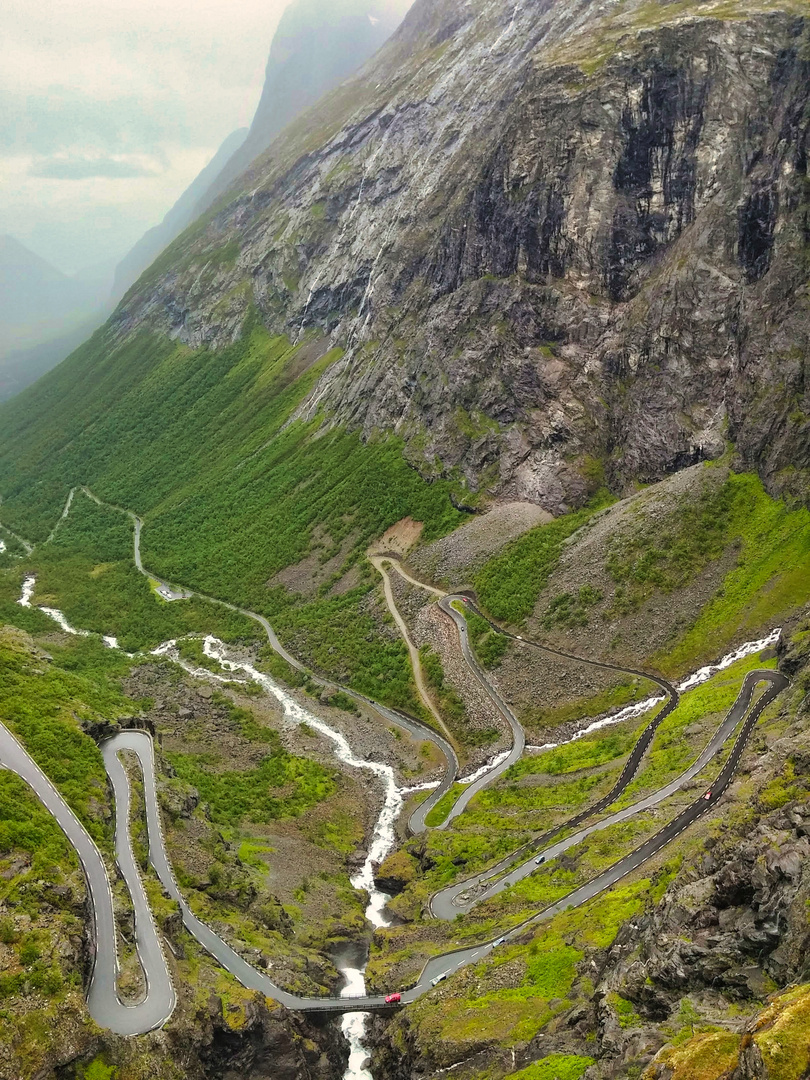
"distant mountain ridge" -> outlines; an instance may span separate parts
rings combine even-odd
[[[14,354],[17,367],[24,362],[25,349],[46,347],[50,342],[67,334],[73,336],[78,328],[85,334],[98,303],[98,283],[92,275],[69,277],[30,250],[16,238],[6,234],[0,238],[0,398],[6,396],[10,385],[5,378],[7,358]],[[109,314],[111,306],[103,312]]]
[[[172,241],[188,228],[269,145],[284,127],[363,64],[389,37],[410,5],[410,0],[294,0],[284,13],[271,46],[262,96],[251,127],[234,130],[165,216],[161,223],[148,230],[116,267],[109,294],[100,295],[86,282],[66,277],[10,238],[0,240],[0,392],[0,401],[14,395],[64,359],[106,319],[114,307]],[[5,322],[2,314],[6,307],[9,321]]]
[[[197,205],[197,214],[203,213],[254,160],[267,150],[274,138],[297,116],[361,67],[390,37],[409,7],[411,0],[294,0],[284,12],[271,46],[262,95],[249,133]]]
[[[113,297],[120,298],[151,264],[171,241],[175,239],[193,220],[196,215],[198,204],[224,167],[243,143],[248,133],[247,127],[235,131],[226,138],[215,155],[184,192],[158,225],[147,231],[118,265],[115,271],[113,290]]]
[[[0,236],[0,351],[23,341],[44,321],[50,322],[65,316],[84,301],[85,290],[82,284],[64,274],[10,235]]]
[[[196,348],[222,349],[239,336],[249,313],[274,334],[320,334],[346,355],[324,375],[300,413],[373,433],[392,430],[406,437],[410,459],[426,476],[461,476],[472,490],[539,503],[553,514],[583,502],[602,476],[617,485],[654,481],[694,461],[721,456],[729,440],[775,491],[805,497],[810,488],[807,297],[810,28],[793,0],[736,0],[730,10],[718,3],[646,4],[638,0],[605,10],[595,4],[420,1],[370,64],[286,128],[226,193],[214,217],[180,240],[153,277],[131,294],[111,324],[124,336],[145,328]]]
[[[274,138],[299,115],[362,66],[380,48],[398,26],[412,0],[294,0],[285,10],[271,44],[262,94],[250,128],[232,133],[158,226],[148,231],[119,265],[115,277],[114,297],[121,297],[149,266],[195,219],[205,213],[236,179],[270,146]]]

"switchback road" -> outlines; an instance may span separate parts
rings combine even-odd
[[[143,774],[150,861],[167,893],[179,904],[185,927],[221,965],[247,987],[273,998],[292,1010],[324,1012],[379,1011],[388,1008],[382,995],[354,999],[301,997],[287,993],[249,963],[192,913],[176,884],[164,845],[156,790],[152,739],[146,732],[124,731],[103,744],[102,752],[116,796],[116,856],[135,903],[138,953],[147,977],[148,992],[144,1003],[133,1007],[122,1004],[116,991],[117,961],[112,901],[106,868],[95,844],[42,772],[4,726],[0,724],[0,754],[3,764],[26,780],[63,829],[78,853],[87,881],[95,927],[96,957],[88,995],[88,1008],[98,1024],[122,1035],[142,1034],[164,1024],[173,1010],[176,997],[131,848],[128,823],[130,795],[128,777],[117,756],[123,749],[136,753]],[[415,986],[402,993],[402,1004],[411,1003],[431,990],[436,980],[480,959],[501,944],[516,939],[530,926],[587,902],[648,861],[717,803],[731,782],[752,731],[763,710],[788,686],[788,680],[778,672],[767,670],[749,673],[744,690],[725,722],[739,721],[739,713],[747,714],[730,755],[707,794],[697,799],[659,832],[601,874],[495,940],[456,950],[430,959]],[[751,708],[752,688],[761,681],[769,684]]]
[[[255,968],[193,914],[177,886],[165,848],[156,789],[153,746],[149,734],[137,731],[122,732],[102,745],[102,754],[116,799],[116,858],[131,893],[136,917],[136,944],[148,987],[144,1001],[131,1007],[120,1000],[117,988],[118,968],[116,934],[108,872],[99,850],[52,784],[6,727],[0,724],[0,763],[22,777],[61,826],[78,855],[85,874],[94,927],[95,959],[88,994],[88,1007],[96,1022],[122,1035],[141,1034],[165,1023],[174,1009],[176,998],[169,971],[131,846],[129,831],[130,782],[117,754],[126,749],[136,754],[143,777],[150,861],[168,895],[178,903],[186,928],[204,948],[245,986],[261,992],[298,1011],[344,1012],[386,1009],[382,996],[368,996],[356,999],[297,997],[274,985],[267,975]],[[720,799],[733,778],[747,741],[762,711],[789,683],[777,672],[766,670],[749,673],[739,696],[720,728],[693,766],[669,786],[605,820],[622,820],[657,804],[702,769],[742,721],[732,752],[706,795],[697,799],[659,832],[601,874],[494,941],[455,950],[430,960],[414,986],[401,994],[404,1005],[426,994],[436,981],[481,958],[503,941],[512,940],[531,924],[547,920],[560,911],[585,903],[649,860]],[[453,600],[468,604],[480,615],[468,597],[442,597],[439,605],[456,622],[465,660],[511,728],[515,741],[509,758],[464,792],[451,813],[457,817],[476,792],[520,757],[523,749],[523,729],[479,666],[469,644],[465,617],[453,607]],[[631,673],[656,682],[669,694],[669,700],[647,728],[629,758],[619,782],[606,798],[613,800],[631,782],[660,722],[677,704],[677,691],[662,679],[635,670]],[[504,882],[487,885],[497,867],[463,884],[454,896],[437,894],[436,904],[467,907],[507,887]],[[244,610],[263,626],[272,646],[299,671],[303,666],[283,649],[265,618]],[[550,650],[537,643],[525,642],[526,646],[621,672],[630,670]],[[135,525],[135,564],[146,575],[140,556],[141,522],[135,515],[127,512]],[[428,732],[419,722],[367,702],[396,724],[407,721]],[[566,825],[591,817],[609,804],[602,800]],[[533,871],[531,859],[517,870],[521,877]],[[579,840],[607,823],[599,822],[580,833]],[[768,688],[754,701],[754,688],[764,681]],[[578,840],[570,836],[559,850]],[[548,859],[560,852],[547,848]],[[505,631],[491,622],[498,634]],[[471,895],[481,885],[480,895]]]

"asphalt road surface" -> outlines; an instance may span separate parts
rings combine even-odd
[[[135,910],[138,954],[147,980],[148,990],[145,1001],[130,1007],[120,1001],[117,990],[118,966],[116,931],[111,890],[106,866],[98,848],[76,816],[39,767],[4,725],[0,724],[0,763],[26,781],[60,826],[77,853],[85,876],[92,914],[95,955],[87,996],[88,1009],[98,1024],[126,1036],[141,1034],[163,1025],[170,1018],[176,1003],[176,996],[156,928],[133,858],[128,829],[129,802],[116,799],[116,850],[129,885]],[[127,780],[123,769],[118,761],[111,777],[114,784],[119,783],[118,770]]]
[[[329,999],[297,997],[276,986],[265,973],[252,966],[191,912],[177,886],[165,848],[156,789],[152,739],[146,732],[124,731],[102,745],[102,754],[116,799],[116,859],[129,888],[135,910],[137,951],[147,981],[144,1001],[129,1007],[118,998],[116,934],[108,872],[97,846],[51,783],[6,727],[0,724],[0,764],[22,776],[60,825],[77,853],[86,878],[94,925],[95,958],[88,993],[88,1008],[96,1023],[121,1035],[139,1035],[166,1023],[176,1004],[176,994],[132,850],[129,829],[130,781],[117,755],[123,750],[135,752],[142,770],[150,860],[166,892],[179,904],[185,926],[201,945],[245,986],[261,992],[293,1010],[331,1012],[372,1011],[386,1008],[383,996]],[[430,991],[436,981],[481,958],[504,942],[513,940],[529,926],[588,901],[649,860],[719,801],[731,782],[753,728],[765,707],[790,683],[778,672],[767,670],[749,673],[735,705],[693,766],[665,788],[543,851],[549,859],[596,830],[657,805],[700,771],[742,721],[732,752],[709,790],[651,838],[589,882],[494,941],[461,949],[430,959],[414,987],[402,993],[402,1004],[410,1003]],[[468,787],[454,807],[448,820],[457,816],[476,793],[507,769],[523,752],[524,738],[521,726],[479,666],[469,644],[465,619],[452,606],[453,598],[467,603],[480,615],[469,597],[444,597],[439,605],[455,620],[465,660],[511,728],[515,741],[507,760]],[[487,884],[498,868],[490,868],[485,874],[437,895],[435,903],[457,915],[460,903],[468,906],[507,887],[504,881]],[[662,679],[640,672],[631,672],[660,684],[671,697],[634,747],[619,782],[623,791],[635,774],[660,722],[677,704],[677,691]],[[372,706],[382,715],[441,745],[449,760],[443,791],[451,786],[458,766],[451,746],[419,722],[353,693],[354,697]],[[264,617],[243,612],[263,625],[272,646],[299,671],[303,666],[282,648]],[[591,661],[526,641],[525,645],[582,662],[623,672],[631,670]],[[139,570],[146,574],[140,559],[140,519],[126,510],[135,525],[135,559]],[[511,882],[534,871],[534,856],[508,875]],[[610,804],[601,800],[567,825],[595,814]],[[768,686],[754,701],[754,690],[761,681]],[[427,801],[436,804],[442,786]],[[618,784],[605,799],[615,800]]]
[[[116,987],[117,959],[111,895],[106,867],[96,846],[52,784],[6,728],[0,724],[0,762],[26,780],[63,829],[76,850],[85,873],[94,917],[96,956],[88,996],[88,1008],[96,1023],[121,1035],[142,1034],[165,1023],[174,1009],[176,995],[132,852],[128,824],[130,791],[128,777],[117,756],[122,749],[136,753],[143,774],[150,861],[167,893],[179,904],[185,927],[216,960],[245,986],[261,992],[293,1010],[328,1012],[375,1011],[387,1008],[383,996],[368,996],[354,999],[297,997],[277,987],[267,975],[252,966],[191,912],[176,884],[164,845],[156,790],[152,739],[146,732],[124,731],[103,744],[102,753],[114,789],[116,805],[116,856],[135,904],[138,953],[149,987],[143,1003],[128,1007],[119,1000]],[[788,684],[788,679],[775,671],[750,672],[744,689],[731,712],[748,713],[728,759],[705,798],[701,796],[658,833],[600,875],[494,941],[464,948],[430,959],[414,987],[402,993],[402,1004],[413,1002],[432,989],[435,981],[479,960],[500,944],[517,938],[529,925],[550,919],[559,912],[584,904],[650,859],[720,800],[734,775],[746,743],[762,711]],[[752,688],[762,680],[770,685],[751,707]]]
[[[470,645],[466,618],[452,606],[452,601],[460,598],[449,596],[438,600],[438,607],[453,619],[458,631],[461,650],[466,663],[489,697],[496,709],[506,722],[511,730],[513,742],[511,751],[503,761],[467,787],[457,800],[444,821],[438,828],[443,830],[462,813],[472,798],[508,770],[508,768],[522,757],[525,747],[525,734],[523,728],[510,708],[487,677],[480,665]]]
[[[710,741],[692,765],[669,783],[644,798],[568,835],[557,843],[539,844],[533,848],[531,856],[517,866],[513,865],[514,855],[475,877],[452,885],[431,897],[430,910],[435,917],[446,920],[454,919],[459,913],[468,911],[478,903],[504,891],[536,870],[535,859],[542,856],[547,863],[595,833],[652,808],[668,799],[700,773],[725,744],[750,708],[755,689],[761,683],[784,679],[776,673],[759,671],[747,674],[737,699]],[[622,771],[625,779],[612,788],[607,805],[611,805],[633,779],[637,769]],[[581,821],[582,814],[554,830],[555,834]],[[591,807],[588,817],[599,811]],[[606,804],[603,798],[596,806],[602,807]]]
[[[182,593],[188,598],[197,597],[243,615],[261,626],[272,649],[295,670],[308,674],[313,682],[325,689],[343,692],[359,703],[365,705],[384,719],[406,730],[417,739],[433,743],[444,757],[445,764],[444,773],[438,786],[414,811],[408,823],[409,830],[415,835],[426,830],[425,819],[437,803],[452,786],[458,773],[459,764],[455,749],[447,739],[419,720],[401,711],[385,706],[350,688],[339,685],[312,672],[283,646],[270,623],[264,616],[215,597],[189,590],[181,590],[156,576],[144,567],[141,554],[142,520],[130,510],[104,502],[87,487],[82,487],[83,492],[100,506],[106,506],[127,516],[133,524],[134,532],[133,556],[136,567],[140,573],[172,592]]]

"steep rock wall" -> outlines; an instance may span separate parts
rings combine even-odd
[[[513,5],[445,2],[417,5],[378,60],[290,131],[233,187],[219,208],[186,234],[130,295],[115,319],[124,334],[146,323],[192,344],[219,346],[236,337],[251,305],[269,327],[295,336],[315,328],[347,349],[302,409],[365,430],[394,429],[406,437],[413,462],[426,474],[461,474],[472,488],[537,501],[553,511],[583,500],[598,475],[590,459],[598,458],[615,484],[654,479],[694,461],[721,454],[728,436],[775,489],[805,490],[810,457],[810,410],[805,383],[808,340],[810,37],[802,6],[639,4],[601,6],[520,0]]]

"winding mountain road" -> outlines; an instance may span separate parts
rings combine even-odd
[[[150,861],[168,895],[178,903],[185,926],[201,945],[246,987],[257,990],[295,1011],[366,1012],[389,1008],[381,996],[327,999],[295,996],[274,985],[268,976],[249,964],[191,911],[176,883],[164,843],[156,787],[153,743],[147,732],[124,731],[102,744],[102,754],[116,800],[116,858],[131,894],[135,911],[137,952],[147,981],[144,1001],[131,1006],[120,1001],[117,988],[118,965],[115,923],[107,868],[97,846],[46,776],[5,726],[0,723],[0,763],[24,779],[60,825],[76,851],[85,874],[94,927],[95,957],[87,998],[89,1011],[98,1024],[122,1035],[138,1035],[165,1024],[176,1004],[176,993],[132,849],[129,828],[130,790],[128,776],[118,756],[124,750],[136,754],[143,778]],[[451,951],[428,961],[415,986],[402,993],[402,1004],[410,1003],[430,991],[436,980],[478,960],[503,941],[512,940],[532,924],[544,921],[567,908],[585,903],[646,862],[719,801],[732,779],[752,731],[762,712],[790,682],[781,673],[765,670],[748,673],[738,698],[714,736],[693,765],[662,789],[542,851],[548,860],[597,830],[658,805],[701,771],[741,723],[733,748],[711,788],[650,839],[599,875],[494,941]],[[463,603],[484,618],[469,597],[441,596],[438,606],[455,621],[465,661],[513,732],[513,747],[508,758],[468,787],[453,807],[447,823],[460,814],[476,793],[499,776],[523,755],[524,735],[519,722],[480,667],[469,643],[466,619],[452,604]],[[606,809],[632,781],[661,721],[677,706],[678,691],[659,677],[575,656],[526,640],[523,645],[584,663],[646,678],[660,685],[670,697],[639,738],[614,788],[601,800],[542,838],[541,843]],[[507,881],[492,881],[500,867],[495,867],[435,895],[433,905],[435,915],[449,919],[507,887]],[[452,745],[416,720],[321,678],[319,684],[340,689],[374,708],[380,715],[437,744],[446,756],[449,766],[443,783],[423,806],[433,805],[452,784],[458,767]],[[266,618],[217,599],[193,593],[252,618],[262,626],[272,647],[297,670],[306,669],[282,647]],[[134,521],[136,566],[147,576],[140,556],[141,521],[134,513],[114,507]],[[534,871],[533,857],[508,874],[510,884]],[[767,687],[755,700],[754,691],[761,682]],[[487,619],[498,634],[506,632]],[[87,496],[104,505],[86,488]],[[429,810],[422,810],[421,826]]]
[[[506,758],[474,782],[466,787],[457,800],[439,829],[446,829],[454,819],[462,813],[472,798],[502,775],[508,768],[522,757],[525,747],[525,732],[518,719],[483,671],[471,647],[466,619],[452,605],[453,600],[458,598],[446,596],[437,601],[439,608],[451,617],[456,624],[461,650],[468,667],[483,688],[497,711],[506,722],[512,733],[512,747]]]
[[[402,728],[419,741],[428,741],[435,745],[445,760],[444,774],[439,784],[414,811],[408,823],[409,830],[415,835],[426,830],[425,818],[452,786],[458,773],[459,763],[455,749],[449,740],[419,720],[400,710],[386,706],[353,689],[343,686],[314,673],[284,647],[269,621],[260,614],[197,591],[181,589],[170,584],[148,570],[143,563],[141,553],[142,520],[132,511],[103,501],[84,485],[82,492],[98,505],[114,510],[128,517],[132,523],[134,532],[133,547],[134,563],[141,574],[172,592],[198,598],[241,614],[261,626],[272,649],[295,670],[307,674],[314,683],[324,689],[342,692],[374,711],[384,720]]]
[[[700,774],[725,744],[750,709],[755,688],[762,682],[782,684],[783,676],[765,671],[755,671],[747,675],[737,699],[710,741],[692,764],[674,779],[646,797],[570,834],[556,843],[547,844],[553,837],[613,804],[634,778],[641,760],[630,770],[625,766],[622,777],[606,796],[587,811],[561,824],[535,844],[531,857],[514,866],[514,854],[496,866],[466,881],[457,882],[433,896],[430,902],[431,913],[438,918],[448,920],[515,884],[536,870],[536,858],[541,857],[547,862],[580,843],[589,836],[655,807],[669,798]],[[505,876],[491,884],[494,878],[506,871]]]
[[[161,1026],[170,1018],[176,1003],[176,996],[158,934],[132,852],[129,833],[129,800],[116,797],[116,855],[129,887],[135,912],[137,951],[147,982],[146,999],[138,1005],[128,1006],[119,999],[117,986],[118,974],[117,935],[109,876],[102,854],[82,824],[44,773],[7,728],[0,723],[0,763],[25,781],[61,827],[77,854],[85,876],[93,922],[94,960],[87,996],[88,1010],[98,1024],[125,1036],[139,1035]],[[128,788],[126,774],[119,761],[105,754],[105,766],[112,767],[110,777],[118,795]]]

